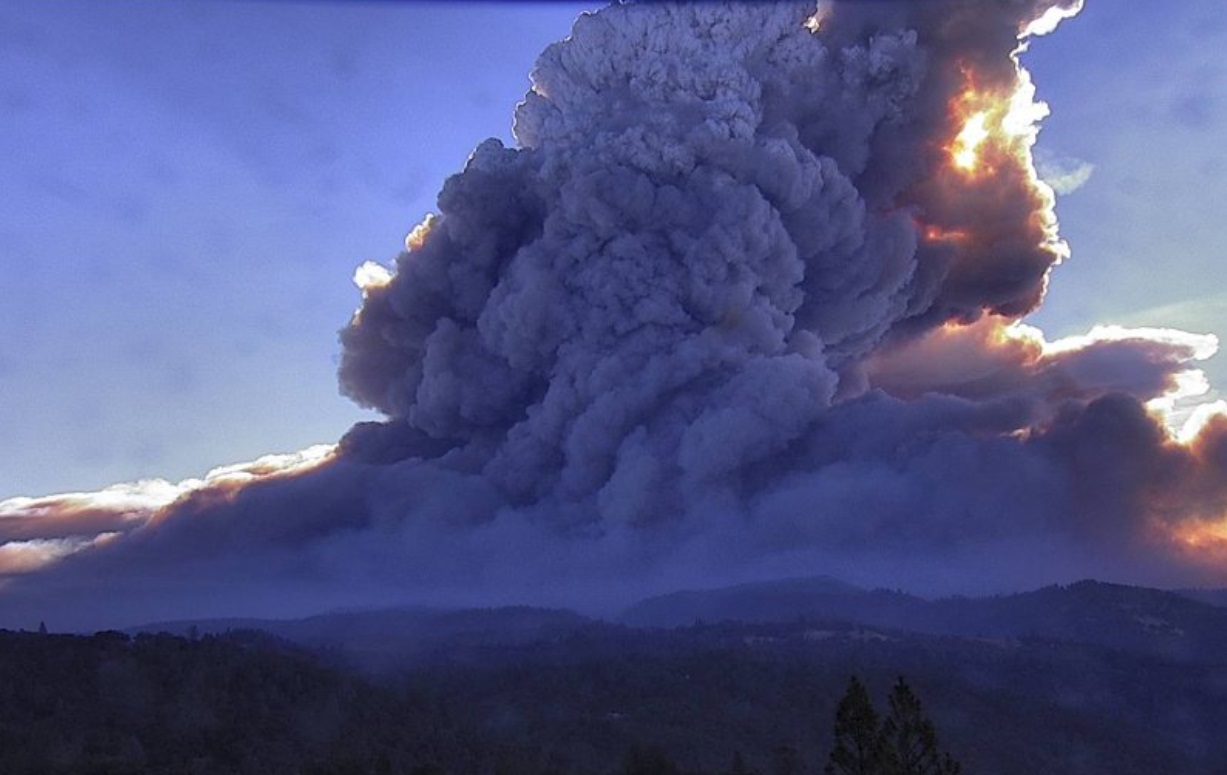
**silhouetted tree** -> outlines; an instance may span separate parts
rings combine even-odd
[[[847,691],[837,707],[835,721],[835,744],[824,771],[828,775],[882,775],[888,763],[888,756],[884,738],[878,715],[863,684],[854,675],[850,680]]]
[[[892,775],[957,775],[962,767],[947,753],[939,750],[934,723],[924,714],[920,701],[901,676],[897,681],[889,698],[889,710],[881,730],[886,744],[888,760],[888,772]]]

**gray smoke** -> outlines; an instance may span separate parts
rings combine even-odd
[[[486,140],[438,195],[438,212],[412,233],[388,281],[366,284],[361,307],[343,333],[342,392],[388,419],[354,427],[323,466],[200,488],[113,539],[12,583],[8,608],[29,611],[90,585],[130,619],[166,613],[235,613],[237,588],[250,612],[404,600],[605,604],[671,584],[817,572],[926,591],[981,590],[1092,575],[1160,583],[1207,577],[1174,535],[1217,518],[1227,504],[1227,422],[1214,420],[1190,444],[1177,443],[1144,404],[1173,390],[1208,343],[1190,335],[1102,337],[1062,351],[1006,326],[1040,303],[1049,270],[1063,257],[1048,192],[1036,180],[1025,137],[988,145],[983,152],[992,174],[959,175],[948,147],[964,121],[951,108],[968,89],[1005,98],[1021,87],[1016,55],[1026,25],[1053,8],[1075,10],[1072,0],[952,0],[805,4],[622,4],[579,18],[570,37],[543,52],[515,119],[516,148]]]
[[[440,214],[398,259],[393,280],[369,291],[351,326],[343,332],[342,389],[354,399],[433,439],[455,441],[457,465],[482,472],[517,501],[596,499],[592,518],[652,523],[684,509],[698,491],[745,476],[751,468],[790,466],[782,456],[841,398],[865,391],[857,372],[865,357],[897,334],[911,336],[951,319],[972,320],[987,311],[1018,314],[1033,308],[1057,254],[1033,221],[1042,204],[1023,169],[1005,169],[986,202],[943,185],[949,164],[931,140],[951,123],[946,110],[959,68],[984,61],[984,80],[1012,88],[1020,22],[1038,16],[1043,4],[907,4],[910,9],[882,4],[839,4],[817,36],[805,25],[813,4],[625,4],[579,19],[570,38],[545,50],[533,74],[534,86],[516,112],[517,150],[487,141],[438,197]],[[964,250],[918,244],[916,217],[950,228],[985,225],[988,236]]]

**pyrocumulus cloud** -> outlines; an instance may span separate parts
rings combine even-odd
[[[51,605],[81,624],[194,614],[291,612],[391,600],[605,604],[670,585],[818,572],[932,592],[987,590],[1088,576],[1164,584],[1221,580],[1227,491],[1227,418],[1203,409],[1178,439],[1165,417],[1199,389],[1195,363],[1215,351],[1214,338],[1167,331],[1105,329],[1057,343],[1017,321],[1041,302],[1051,269],[1067,255],[1053,212],[1053,191],[1038,178],[1031,151],[1044,108],[1017,59],[1028,38],[1078,11],[1075,0],[951,0],[947,2],[622,4],[579,18],[570,37],[543,52],[515,117],[516,148],[488,139],[441,189],[437,211],[412,231],[394,264],[360,267],[361,306],[342,332],[341,391],[387,420],[357,425],[335,447],[220,471],[201,481],[4,503],[1,606],[12,619]]]

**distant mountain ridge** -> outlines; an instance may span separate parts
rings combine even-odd
[[[1083,643],[1174,658],[1227,661],[1227,609],[1184,594],[1087,580],[1064,586],[1056,585],[1025,593],[979,598],[950,598],[928,600],[894,590],[865,590],[825,576],[739,585],[703,591],[685,591],[646,599],[626,610],[619,620],[631,626],[679,627],[699,621],[779,622],[794,619],[830,620],[926,634],[995,639],[1039,638]]]
[[[895,590],[867,590],[824,575],[749,583],[707,590],[687,590],[651,597],[634,604],[608,623],[567,610],[521,606],[483,609],[408,607],[328,613],[299,619],[206,619],[156,623],[132,628],[128,632],[220,633],[232,630],[260,630],[316,651],[328,651],[377,670],[436,660],[455,661],[484,650],[523,646],[561,638],[593,627],[672,628],[723,622],[772,623],[806,620],[933,635],[992,640],[1043,639],[1085,644],[1182,660],[1227,664],[1227,609],[1193,595],[1089,580],[1022,593],[978,598],[957,597],[929,600]]]
[[[1227,608],[1227,588],[1210,589],[1200,588],[1182,589],[1175,591],[1179,594],[1186,597],[1220,607]]]
[[[900,592],[881,590],[870,591],[824,575],[754,582],[705,590],[685,590],[647,598],[631,606],[618,617],[618,621],[631,626],[674,627],[701,622],[737,621],[746,622],[769,622],[803,618],[830,618],[856,620],[867,611],[903,611],[923,603],[922,599]]]

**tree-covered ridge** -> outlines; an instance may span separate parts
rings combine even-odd
[[[1218,666],[1051,640],[1004,641],[932,636],[800,618],[791,622],[699,625],[669,630],[638,629],[595,622],[571,629],[548,628],[538,639],[472,638],[468,627],[453,649],[389,674],[357,676],[333,652],[315,656],[269,636],[247,633],[197,637],[104,633],[89,637],[0,632],[0,772],[210,772],[311,773],[376,772],[463,775],[819,775],[838,744],[833,723],[852,674],[872,697],[887,698],[902,674],[940,737],[940,750],[953,752],[968,774],[1025,775],[1042,772],[1126,775],[1160,772],[1210,772],[1227,758],[1227,695]],[[878,720],[892,715],[888,699]],[[506,611],[487,620],[507,622]]]

